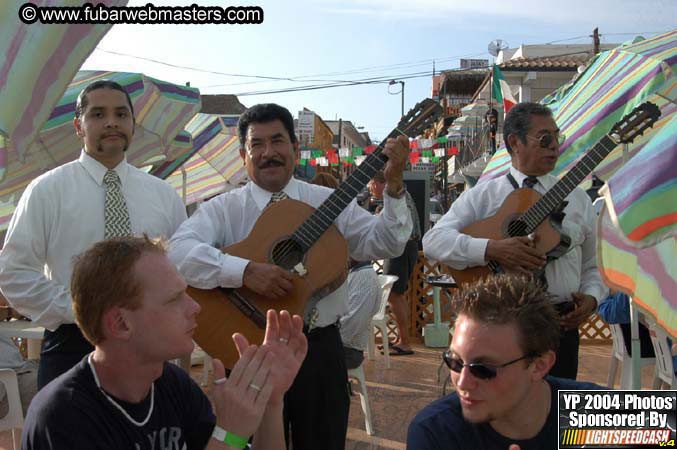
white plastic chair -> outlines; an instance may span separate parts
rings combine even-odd
[[[378,328],[381,332],[383,344],[383,351],[385,358],[386,368],[390,368],[388,333],[388,328],[387,326],[389,319],[388,315],[386,313],[386,308],[388,300],[393,284],[397,281],[398,277],[393,275],[378,275],[378,278],[381,289],[381,303],[378,311],[373,317],[371,322],[372,326]],[[368,347],[368,359],[372,361],[375,357],[375,335],[372,331],[369,336]]]
[[[206,352],[196,345],[194,350],[191,355],[191,366],[196,365],[202,364],[203,367],[202,372],[201,386],[205,388],[208,384],[209,373],[213,370],[212,359]]]
[[[671,350],[667,340],[667,333],[653,321],[649,321],[649,325],[650,335],[656,357],[656,372],[654,380],[653,389],[661,389],[663,383],[667,384],[670,389],[677,389],[677,377],[675,374],[674,362]]]
[[[13,369],[0,369],[0,381],[4,384],[9,407],[8,412],[4,417],[0,419],[0,431],[12,430],[13,444],[14,450],[21,449],[21,432],[24,422],[24,417],[20,397],[17,376]]]
[[[620,389],[632,389],[632,359],[625,346],[622,330],[619,324],[609,324],[613,340],[613,347],[607,384],[608,388],[613,389],[619,361],[622,363],[622,367]],[[655,364],[656,358],[640,358],[640,368],[649,365]]]
[[[207,387],[209,374],[213,370],[212,359],[210,356],[195,344],[195,348],[189,357],[185,356],[181,358],[177,358],[169,361],[185,370],[189,375],[192,366],[202,364],[203,368],[201,383],[201,387]]]
[[[356,368],[348,370],[348,377],[357,380],[359,384],[361,403],[362,408],[365,418],[365,427],[368,435],[374,435],[374,433],[371,418],[371,414],[367,391],[367,389],[364,372],[362,364]]]

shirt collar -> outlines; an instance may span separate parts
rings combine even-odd
[[[525,178],[528,176],[517,169],[513,166],[511,166],[510,171],[515,180],[518,184],[521,187]],[[542,186],[546,189],[549,189],[551,187],[550,184],[551,176],[548,174],[536,177],[540,184]]]
[[[257,185],[254,181],[250,181],[251,192],[255,202],[262,211],[269,203],[273,193],[263,189]],[[297,200],[300,198],[299,191],[299,182],[292,176],[287,185],[281,190],[284,192],[291,198]]]
[[[83,148],[80,155],[79,160],[80,163],[99,186],[102,185],[104,176],[108,170],[105,166],[85,152]],[[129,165],[126,160],[126,154],[122,160],[114,169],[117,173],[122,185],[124,186],[129,170]]]

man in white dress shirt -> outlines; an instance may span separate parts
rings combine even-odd
[[[225,287],[234,288],[243,286],[274,299],[291,289],[291,274],[276,265],[255,262],[223,253],[219,249],[244,240],[275,193],[283,192],[290,198],[304,202],[316,208],[332,193],[331,189],[299,181],[292,176],[298,154],[298,143],[294,133],[293,118],[287,109],[275,104],[260,104],[248,109],[241,117],[238,126],[241,145],[241,152],[250,180],[244,187],[224,193],[205,203],[178,229],[170,242],[170,257],[190,286],[206,289]],[[304,320],[309,343],[308,354],[292,386],[285,397],[285,433],[287,438],[290,423],[294,450],[344,449],[349,405],[346,369],[340,336],[336,323],[347,310],[347,288],[344,282],[340,287],[316,303],[309,301]],[[351,258],[358,260],[381,259],[401,254],[411,231],[412,224],[404,197],[403,170],[408,152],[408,142],[405,137],[387,142],[384,152],[389,158],[385,171],[387,182],[384,210],[380,216],[373,216],[359,206],[354,199],[334,222],[347,242]]]
[[[47,329],[42,346],[38,382],[39,389],[77,363],[94,348],[84,339],[74,320],[69,286],[72,270],[72,259],[95,242],[117,235],[171,236],[186,216],[184,206],[172,186],[128,164],[124,155],[134,135],[134,113],[130,97],[119,84],[111,81],[97,81],[84,89],[77,99],[74,123],[76,133],[84,141],[80,158],[49,171],[31,182],[21,197],[11,221],[0,257],[0,289],[15,309]],[[114,194],[111,207],[107,207],[109,191]]]
[[[497,261],[504,269],[529,273],[545,265],[545,256],[536,250],[529,237],[516,237],[499,240],[474,238],[459,232],[466,226],[495,214],[507,196],[516,188],[535,183],[532,188],[544,195],[559,179],[550,174],[558,159],[561,135],[548,107],[534,103],[521,103],[510,109],[504,123],[504,138],[512,163],[510,174],[478,185],[462,194],[438,223],[423,238],[423,247],[426,258],[442,262],[456,269],[485,265],[490,261]],[[604,298],[607,290],[600,277],[596,263],[596,248],[595,215],[589,198],[583,189],[577,188],[566,197],[568,204],[564,210],[563,232],[571,238],[570,250],[560,258],[547,264],[545,271],[548,291],[555,296],[555,303],[573,302],[575,309],[561,316],[562,331],[556,362],[549,373],[554,376],[576,379],[578,366],[579,326],[595,311],[599,300]]]

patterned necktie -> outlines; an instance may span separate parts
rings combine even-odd
[[[266,207],[271,205],[273,203],[289,198],[289,197],[284,191],[280,191],[272,194],[272,195],[269,202],[266,206]]]
[[[533,176],[527,176],[523,181],[523,187],[533,188],[538,182],[538,181],[537,177]]]
[[[108,170],[104,177],[103,182],[105,190],[104,219],[104,238],[106,239],[114,237],[131,236],[132,234],[130,219],[126,203],[121,191],[121,182],[117,174],[114,170]]]

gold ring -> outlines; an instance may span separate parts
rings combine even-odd
[[[281,337],[277,340],[280,340],[278,341],[284,344],[287,344],[289,342],[287,338]]]
[[[258,392],[260,392],[261,391],[261,387],[258,386],[253,383],[250,383],[249,387]]]

